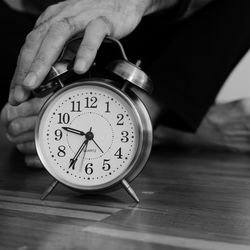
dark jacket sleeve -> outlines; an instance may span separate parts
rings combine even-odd
[[[231,1],[223,0],[218,0],[210,4],[190,17],[182,21],[171,26],[165,33],[161,32],[161,38],[158,38],[158,43],[166,45],[164,47],[159,45],[161,52],[158,51],[157,56],[152,61],[148,70],[155,84],[154,97],[164,103],[164,111],[161,117],[161,122],[171,127],[187,130],[195,131],[209,108],[213,103],[216,96],[221,87],[232,70],[249,48],[250,44],[250,31],[249,27],[250,19],[250,0]],[[155,46],[153,50],[157,51]]]

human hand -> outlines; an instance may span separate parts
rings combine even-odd
[[[12,106],[7,103],[4,107],[1,112],[1,120],[6,128],[6,135],[9,141],[16,145],[18,150],[25,154],[25,161],[27,165],[33,165],[37,166],[40,162],[37,156],[36,151],[34,139],[34,131],[36,119],[39,112],[42,106],[48,97],[44,98],[34,98],[21,104],[18,106]]]
[[[250,99],[243,99],[237,101],[220,104],[216,104],[211,107],[201,123],[198,129],[194,134],[161,127],[158,131],[157,129],[155,135],[156,142],[166,144],[170,146],[184,147],[190,149],[196,148],[197,149],[204,149],[209,150],[248,153],[250,152]]]
[[[39,86],[60,54],[66,41],[71,37],[79,32],[84,31],[84,37],[77,52],[74,67],[75,72],[81,74],[87,71],[91,65],[94,59],[98,49],[106,35],[108,35],[119,39],[131,33],[139,23],[142,17],[149,7],[151,0],[102,0],[67,0],[51,6],[39,17],[34,28],[27,37],[19,56],[15,73],[10,87],[9,104],[16,105],[28,99],[31,90]]]
[[[217,104],[211,107],[207,114],[204,118],[196,134],[200,138],[200,142],[207,145],[207,147],[228,151],[241,152],[246,153],[250,152],[250,99],[243,99],[241,100],[235,101],[222,104]]]

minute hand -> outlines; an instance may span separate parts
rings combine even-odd
[[[80,154],[86,146],[87,145],[89,140],[87,138],[81,145],[80,147],[73,158],[71,159],[69,167],[70,169],[73,165],[74,166],[74,164],[77,160]],[[74,169],[74,167],[72,168]]]
[[[73,128],[67,127],[62,127],[62,129],[67,130],[65,131],[73,133],[83,136],[86,134],[84,132]]]

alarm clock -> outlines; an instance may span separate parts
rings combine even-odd
[[[118,40],[109,37],[104,40],[118,45],[122,55],[121,59],[113,61],[107,65],[107,76],[93,76],[83,77],[66,84],[67,79],[74,74],[69,60],[64,72],[57,72],[56,67],[53,67],[42,85],[34,91],[36,95],[47,95],[53,92],[41,109],[35,127],[35,143],[38,155],[45,168],[55,179],[40,199],[45,199],[59,182],[69,187],[87,193],[100,193],[115,190],[123,187],[135,201],[139,203],[139,199],[129,183],[135,179],[145,166],[150,154],[153,134],[150,116],[144,104],[131,88],[139,88],[150,94],[152,90],[152,82],[145,72],[139,67],[139,62],[133,64],[128,60],[122,45]],[[75,42],[81,38],[77,37],[68,42]],[[63,61],[59,58],[58,62]]]

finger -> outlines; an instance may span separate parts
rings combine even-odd
[[[35,24],[35,28],[36,27],[44,23],[45,22],[51,21],[64,9],[67,4],[66,2],[61,2],[51,5],[40,15]]]
[[[23,83],[24,87],[30,90],[34,89],[39,86],[48,73],[51,67],[55,62],[63,48],[66,41],[77,31],[75,22],[75,18],[65,18],[62,20],[54,23],[50,27],[38,51],[36,56],[33,61],[28,73]]]
[[[37,116],[32,116],[30,117],[21,117],[12,121],[9,125],[7,129],[7,133],[11,136],[13,137],[17,137],[20,136],[20,135],[34,130],[36,121],[37,120]]]
[[[110,35],[112,28],[112,26],[108,19],[104,17],[100,17],[96,19],[95,19],[88,23],[85,30],[84,37],[77,53],[74,67],[74,71],[79,74],[82,74],[86,72],[89,68],[93,62],[97,52],[101,44],[105,37],[105,36]]]
[[[43,165],[37,155],[26,155],[25,158],[25,162],[28,167],[37,168],[44,168]]]
[[[20,117],[24,117],[36,115],[38,114],[42,106],[48,98],[49,97],[44,97],[46,98],[34,98],[21,104],[17,106],[13,106],[8,103],[6,104],[2,110],[1,115],[1,119],[5,126],[8,126],[9,123],[14,120]]]
[[[20,52],[17,62],[16,70],[15,71],[14,76],[11,82],[9,98],[9,103],[13,105],[16,105],[25,100],[29,97],[29,91],[22,85],[25,78],[38,51],[40,47],[44,37],[47,32],[48,26],[48,24],[44,24],[36,28],[27,35],[25,42]]]
[[[12,136],[7,133],[6,134],[7,139],[12,143],[17,145],[18,144],[24,143],[32,141],[34,141],[34,131],[30,131],[32,132],[28,132],[18,136],[17,137],[13,136]]]
[[[24,45],[22,48],[19,56],[15,74],[14,75],[11,85],[9,97],[9,102],[13,105],[17,105],[21,102],[28,99],[30,91],[23,87],[22,83],[25,78],[36,55],[38,50],[40,47],[45,35],[47,32],[51,19],[55,18],[56,15],[65,7],[65,3],[58,3],[47,8],[47,9],[38,19],[36,23],[33,31],[29,33],[27,37]]]
[[[35,142],[31,141],[33,142],[29,142],[18,144],[17,145],[17,149],[21,152],[27,154],[36,154],[36,151]]]
[[[7,127],[9,122],[9,118],[8,120],[9,114],[8,115],[9,111],[9,110],[11,106],[9,103],[6,103],[2,110],[1,111],[1,121],[5,127]]]

